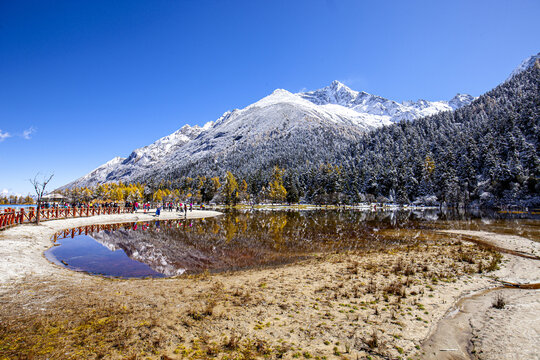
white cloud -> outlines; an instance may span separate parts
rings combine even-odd
[[[31,135],[36,132],[36,129],[33,127],[31,127],[23,131],[22,137],[27,140],[29,140],[31,139]]]
[[[7,132],[2,132],[2,130],[0,130],[0,142],[4,141],[7,138],[12,137],[10,136],[12,135]]]
[[[1,194],[4,195],[5,195],[9,194],[9,190],[5,188],[3,190],[2,188]]]

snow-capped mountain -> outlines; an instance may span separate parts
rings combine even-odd
[[[124,162],[124,163],[137,164],[142,167],[151,166],[160,158],[169,154],[173,153],[183,146],[199,136],[204,131],[210,128],[213,124],[213,122],[209,122],[204,127],[185,125],[180,129],[173,133],[158,140],[152,144],[138,149],[134,150]]]
[[[370,115],[370,118],[384,125],[390,123],[406,120],[413,120],[418,118],[435,114],[442,111],[451,111],[468,104],[474,100],[473,96],[465,94],[457,94],[454,98],[449,101],[442,101],[432,102],[424,100],[412,101],[408,101],[401,103],[378,96],[352,90],[338,81],[333,81],[329,86],[314,91],[296,94],[299,96],[315,104],[325,107],[332,105],[337,105],[348,108],[362,114]]]
[[[468,94],[458,94],[448,102],[448,105],[453,109],[451,110],[455,110],[469,104],[476,98]]]
[[[344,146],[344,142],[353,142],[366,133],[374,129],[400,121],[409,121],[443,111],[451,111],[468,104],[474,100],[473,96],[460,94],[449,101],[430,102],[425,100],[411,101],[400,103],[363,92],[354,91],[338,81],[334,81],[328,86],[318,90],[293,94],[286,90],[280,89],[243,109],[237,109],[224,113],[218,120],[209,122],[202,127],[185,125],[177,131],[147,146],[135,150],[126,158],[115,158],[86,175],[63,187],[84,186],[92,186],[98,183],[117,181],[129,182],[146,178],[151,174],[164,174],[197,162],[203,159],[209,163],[224,160],[229,154],[240,151],[268,151],[267,144],[272,144],[273,153],[281,153],[289,147],[297,147],[293,140],[298,138],[298,142],[312,142],[305,148],[308,153],[332,151],[324,141],[333,143],[333,147]]]
[[[540,53],[531,56],[526,59],[515,69],[512,72],[506,81],[510,80],[511,78],[520,73],[531,67],[535,64],[536,61],[540,61]]]
[[[209,122],[203,127],[186,125],[172,134],[166,136],[147,146],[135,150],[126,158],[116,157],[77,180],[77,182],[86,186],[92,184],[109,182],[110,181],[118,181],[121,177],[130,175],[134,172],[140,171],[151,168],[161,157],[176,151],[183,145],[196,138],[202,132],[212,126],[213,122]]]

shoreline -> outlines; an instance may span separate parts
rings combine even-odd
[[[64,314],[79,308],[108,309],[106,304],[116,304],[134,310],[125,316],[108,310],[128,323],[130,331],[141,331],[139,324],[155,321],[152,314],[145,309],[148,303],[159,313],[164,326],[156,325],[167,341],[155,351],[170,358],[178,358],[185,353],[194,354],[201,351],[210,351],[213,341],[230,341],[235,336],[240,336],[237,346],[247,351],[249,340],[274,353],[283,350],[289,357],[295,354],[305,357],[321,354],[339,357],[357,355],[381,358],[378,354],[389,356],[422,356],[422,351],[433,351],[442,358],[441,346],[446,345],[436,341],[426,345],[437,333],[445,319],[459,317],[459,303],[472,292],[495,287],[499,279],[519,281],[526,279],[528,268],[508,255],[503,255],[505,265],[491,275],[466,273],[472,269],[468,264],[458,264],[458,277],[447,274],[448,268],[437,260],[451,259],[456,248],[475,256],[476,262],[487,260],[491,254],[464,240],[452,241],[443,246],[432,244],[417,249],[384,251],[361,254],[326,254],[317,258],[275,268],[255,269],[224,273],[160,279],[130,279],[122,280],[98,277],[70,270],[50,263],[43,255],[46,246],[52,246],[50,239],[56,231],[84,225],[157,220],[152,214],[136,213],[49,221],[39,225],[21,225],[0,233],[0,254],[5,260],[0,266],[0,300],[9,307],[24,308],[23,313],[12,318],[7,312],[0,315],[4,319],[23,323],[36,321],[25,317],[24,312],[58,318],[58,323],[63,325]],[[497,237],[497,246],[511,243],[517,249],[531,250],[530,240],[518,237],[471,231],[441,231],[459,239],[460,235]],[[476,337],[476,349],[497,346],[489,350],[498,355],[503,349],[477,326],[472,331]],[[403,261],[406,266],[411,258],[413,264],[428,264],[429,273],[418,272],[405,277],[397,270],[387,271],[383,268],[394,269]],[[397,281],[403,282],[407,296],[402,298],[385,289]],[[160,220],[185,218],[174,212],[161,212]],[[134,350],[153,358],[160,358],[141,348],[140,341],[135,343]],[[508,317],[489,323],[490,329],[498,324],[506,329]],[[366,346],[376,333],[380,343],[376,349]],[[197,218],[204,214],[220,214],[208,211],[194,211],[188,218]],[[523,293],[512,294],[512,302],[523,298]],[[170,334],[169,326],[181,332],[182,336]],[[377,291],[370,293],[370,281],[376,283]],[[105,347],[107,358],[121,358],[125,355],[112,356]],[[538,344],[531,344],[531,350],[536,351]],[[432,276],[440,277],[440,281],[433,281]],[[19,330],[24,333],[29,329],[25,327]]]
[[[54,245],[50,239],[59,231],[76,227],[97,224],[111,224],[115,223],[180,219],[186,218],[175,212],[162,211],[159,217],[154,217],[155,209],[144,214],[141,209],[135,213],[112,215],[103,215],[43,221],[39,226],[34,224],[21,224],[0,232],[0,256],[3,260],[0,264],[0,288],[10,282],[15,282],[32,275],[50,275],[52,269],[48,268],[43,261],[57,269],[73,271],[54,264],[45,258],[44,252]],[[187,219],[194,219],[222,215],[218,212],[207,210],[195,210],[188,212]],[[21,256],[25,256],[22,262]]]
[[[509,235],[502,235],[484,231],[456,230],[443,230],[442,232],[466,237],[472,237],[494,246],[515,252],[515,254],[503,253],[503,265],[491,275],[495,283],[488,288],[475,291],[460,298],[452,309],[438,322],[435,331],[422,343],[425,353],[422,359],[430,359],[435,356],[439,359],[453,359],[458,358],[473,359],[480,353],[483,359],[540,359],[540,345],[537,340],[540,333],[540,325],[537,320],[540,316],[540,301],[537,290],[512,288],[509,283],[527,285],[540,284],[540,262],[537,255],[540,250],[540,243],[519,236]],[[494,306],[498,298],[503,300],[503,308],[499,309]],[[523,329],[524,324],[530,325],[527,329]]]

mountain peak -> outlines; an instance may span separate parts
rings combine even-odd
[[[450,107],[454,110],[469,104],[476,99],[472,95],[466,94],[457,93],[448,103]]]
[[[333,104],[341,105],[346,106],[358,96],[358,92],[351,89],[339,81],[334,79],[331,84],[327,86],[317,90],[302,93],[298,93],[299,96],[309,101],[318,105]]]
[[[341,82],[337,80],[331,81],[330,88],[336,89],[345,88],[349,90],[351,90],[351,89]]]
[[[337,80],[335,80],[329,85],[331,86],[325,87],[337,92],[343,91],[344,92],[354,93],[356,94],[357,92],[349,88],[348,86]]]
[[[278,88],[279,89],[275,89],[270,95],[289,95],[292,94],[288,91],[284,89]]]
[[[127,158],[119,157],[114,157],[114,158],[107,162],[105,165],[109,165],[110,166],[115,165],[124,161]]]

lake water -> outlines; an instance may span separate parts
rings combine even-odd
[[[26,208],[24,209],[31,207],[36,207],[36,205],[24,205],[12,204],[10,205],[0,205],[0,211],[2,211],[5,209],[10,208],[17,209],[17,210],[21,208]]]
[[[358,252],[395,247],[449,236],[435,233],[435,229],[460,229],[481,230],[520,235],[538,241],[540,237],[540,219],[539,215],[486,213],[423,211],[370,212],[347,210],[317,210],[313,211],[232,211],[214,218],[187,220],[180,219],[176,220],[92,226],[69,230],[55,235],[55,246],[45,252],[46,257],[56,263],[74,270],[107,276],[128,278],[173,276],[189,273],[229,271],[286,264],[319,254],[351,251]]]

